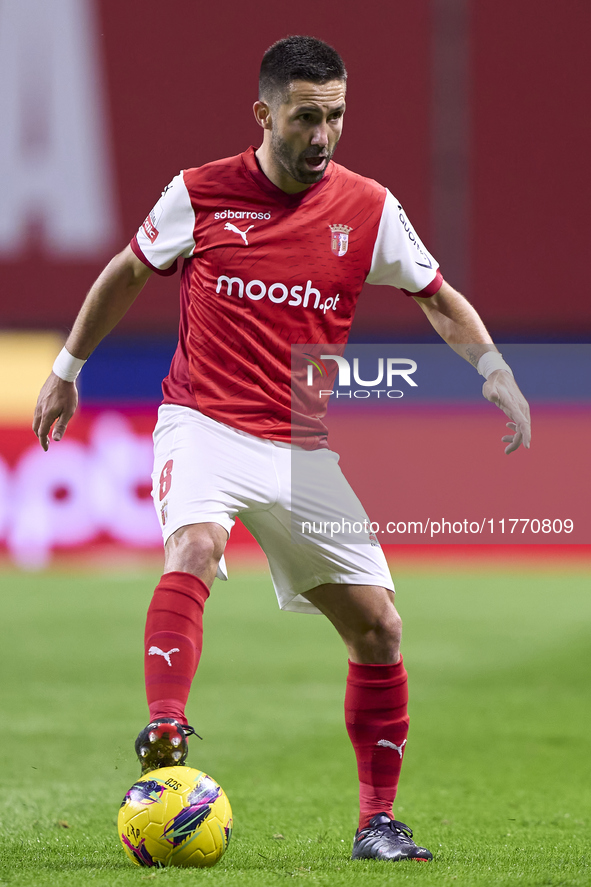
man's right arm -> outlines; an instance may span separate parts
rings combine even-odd
[[[82,306],[66,343],[67,350],[74,357],[86,360],[100,342],[120,321],[131,306],[152,273],[151,269],[139,260],[128,245],[124,250],[112,259],[92,286]],[[41,390],[34,415],[33,430],[46,452],[49,445],[49,434],[52,424],[56,422],[52,436],[52,440],[60,440],[77,406],[78,396],[75,382],[68,382],[58,377],[52,372]]]

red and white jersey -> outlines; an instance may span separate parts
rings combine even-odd
[[[141,260],[160,274],[173,274],[182,256],[180,339],[168,376],[163,382],[164,402],[189,406],[215,419],[253,435],[313,448],[326,445],[326,429],[322,421],[327,403],[305,395],[299,400],[295,423],[292,411],[291,345],[345,345],[363,282],[392,285],[410,294],[433,295],[443,283],[437,264],[419,240],[399,203],[383,186],[331,162],[322,180],[297,195],[289,195],[278,188],[262,173],[252,147],[243,154],[184,171],[172,180],[132,241],[132,249]]]

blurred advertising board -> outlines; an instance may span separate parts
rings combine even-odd
[[[505,456],[500,438],[505,432],[505,416],[480,396],[482,379],[445,345],[352,345],[344,352],[352,370],[349,386],[339,386],[333,377],[327,421],[331,446],[340,456],[340,464],[372,522],[379,527],[378,541],[388,546],[483,545],[588,546],[591,541],[591,518],[588,507],[591,440],[590,345],[501,345],[532,407],[533,447]],[[158,408],[154,390],[163,368],[155,364],[151,373],[138,345],[137,361],[130,359],[131,349],[100,348],[81,375],[82,403],[63,440],[43,452],[30,427],[35,391],[20,393],[31,402],[26,411],[2,412],[0,422],[0,546],[14,563],[32,569],[48,566],[55,552],[77,553],[102,545],[112,550],[161,551],[161,531],[151,498],[152,434]],[[257,545],[238,521],[232,535],[232,546]],[[406,371],[379,382],[380,359]],[[99,378],[109,386],[109,397],[99,403]],[[121,378],[136,386],[134,403]],[[294,461],[293,484],[295,491],[300,480]],[[332,362],[321,345],[323,366]],[[46,362],[56,349],[44,346]],[[119,363],[127,353],[127,372]],[[121,400],[114,393],[117,378]],[[321,366],[314,358],[313,373]]]
[[[72,422],[63,440],[58,443],[52,442],[47,453],[43,451],[30,429],[21,425],[0,428],[0,477],[3,489],[8,491],[0,505],[0,540],[6,547],[13,561],[26,568],[40,568],[49,564],[53,550],[72,550],[102,541],[140,548],[161,547],[161,534],[150,496],[150,479],[152,456],[151,435],[155,414],[89,410],[83,409]]]

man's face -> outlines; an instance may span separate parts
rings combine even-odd
[[[271,151],[273,166],[290,190],[303,190],[294,185],[307,186],[320,181],[326,170],[341,135],[345,105],[346,84],[340,80],[333,80],[321,85],[305,81],[295,81],[290,84],[286,99],[272,108]]]

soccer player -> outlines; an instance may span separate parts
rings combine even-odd
[[[417,236],[398,202],[385,188],[336,164],[332,158],[343,128],[347,73],[338,52],[318,39],[299,36],[278,41],[264,54],[254,115],[262,130],[262,144],[237,156],[182,171],[167,187],[130,244],[110,262],[92,287],[38,400],[33,427],[43,447],[61,439],[77,406],[76,376],[85,360],[127,311],[152,273],[172,275],[182,259],[180,333],[154,435],[153,496],[165,543],[165,568],[148,610],[145,638],[145,674],[150,723],[139,735],[135,746],[143,771],[185,762],[193,729],[186,723],[185,706],[202,649],[202,613],[215,577],[226,579],[224,549],[237,515],[266,552],[280,607],[324,614],[340,633],[349,655],[344,718],[358,763],[360,814],[352,858],[431,860],[431,853],[413,842],[411,829],[394,819],[393,806],[407,739],[407,676],[400,652],[401,620],[393,604],[394,588],[383,552],[368,533],[362,545],[312,534],[302,545],[292,539],[291,520],[312,520],[332,497],[359,506],[327,445],[322,410],[301,385],[296,410],[291,403],[291,346],[345,345],[362,283],[390,284],[413,296],[443,339],[486,377],[482,393],[509,416],[506,453],[530,444],[529,408],[474,308],[442,278],[437,264]],[[290,466],[295,456],[305,466],[306,488],[292,492]]]

